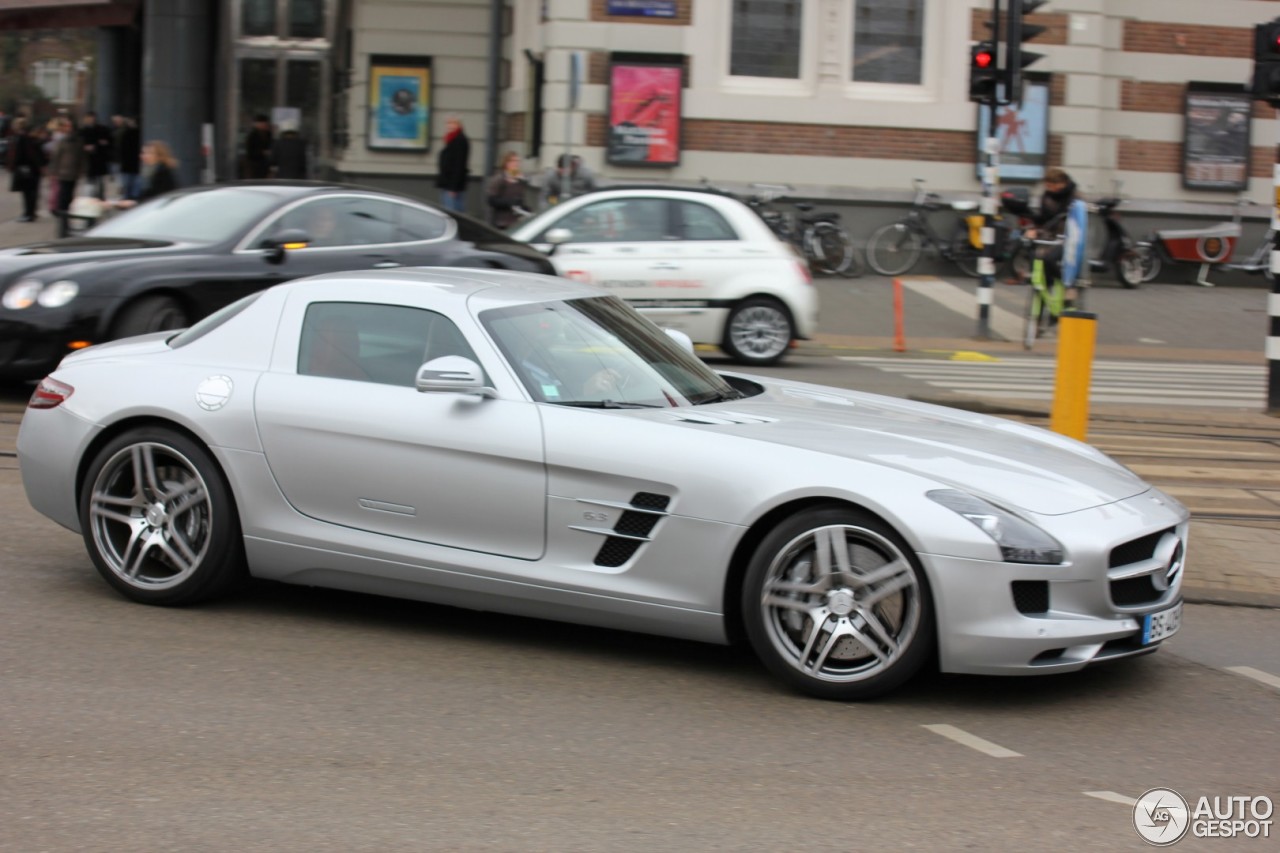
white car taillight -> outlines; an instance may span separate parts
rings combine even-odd
[[[806,284],[812,285],[813,281],[813,277],[809,266],[806,261],[797,260],[796,264],[802,278]]]
[[[73,387],[65,383],[45,377],[38,384],[28,404],[29,409],[50,409],[59,405],[67,399],[74,391]]]

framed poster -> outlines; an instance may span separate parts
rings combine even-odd
[[[1042,180],[1047,166],[1050,87],[1048,75],[1024,75],[1022,104],[998,107],[996,114],[996,134],[999,144],[999,177],[1001,182],[1036,182]],[[984,162],[983,149],[989,130],[989,110],[983,105],[979,105],[978,135],[976,140],[977,172],[980,179]]]
[[[1252,100],[1240,85],[1189,82],[1185,96],[1182,183],[1185,189],[1231,192],[1240,192],[1247,189],[1250,169]]]
[[[672,18],[677,16],[677,0],[607,0],[606,13],[611,16],[632,16]]]
[[[682,69],[681,65],[629,62],[616,62],[609,69],[609,119],[606,161],[613,165],[668,167],[677,166],[680,160]]]
[[[425,152],[430,147],[431,61],[428,57],[376,55],[370,57],[370,84],[366,147],[373,150]]]

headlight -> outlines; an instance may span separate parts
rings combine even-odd
[[[40,281],[28,279],[19,281],[6,290],[0,303],[6,308],[13,310],[25,309],[35,303],[43,286]]]
[[[60,280],[47,285],[40,293],[37,299],[40,305],[50,308],[60,307],[72,301],[78,293],[78,284],[69,280]]]
[[[1063,561],[1064,547],[1052,537],[1029,522],[984,500],[958,490],[943,489],[928,492],[927,497],[964,517],[982,530],[1000,547],[1004,560],[1008,562],[1039,564],[1057,564]]]

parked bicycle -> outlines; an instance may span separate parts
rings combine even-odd
[[[919,261],[925,249],[929,248],[944,259],[957,265],[968,276],[978,276],[978,262],[982,255],[981,241],[974,238],[968,216],[978,209],[978,203],[971,201],[952,201],[949,206],[962,214],[945,239],[935,231],[929,220],[928,214],[941,208],[943,199],[938,194],[924,190],[924,180],[915,179],[915,194],[911,208],[899,219],[876,230],[869,239],[867,249],[867,262],[878,274],[894,276],[909,272]]]
[[[704,178],[701,183],[707,190],[732,197],[747,204],[778,237],[793,246],[808,263],[815,273],[827,275],[841,275],[851,278],[861,276],[865,271],[863,261],[859,256],[852,240],[840,223],[840,213],[829,211],[814,213],[814,204],[796,201],[792,205],[798,214],[780,208],[775,204],[795,189],[789,184],[751,183],[753,194],[744,197],[712,184]]]

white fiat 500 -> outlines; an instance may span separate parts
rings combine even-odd
[[[716,345],[741,364],[770,364],[782,358],[795,340],[812,337],[817,322],[817,295],[806,263],[745,204],[729,197],[707,192],[655,189],[620,189],[595,192],[565,201],[518,226],[511,236],[549,252],[553,263],[561,276],[606,288],[625,299],[659,325],[684,331],[697,343]]]

